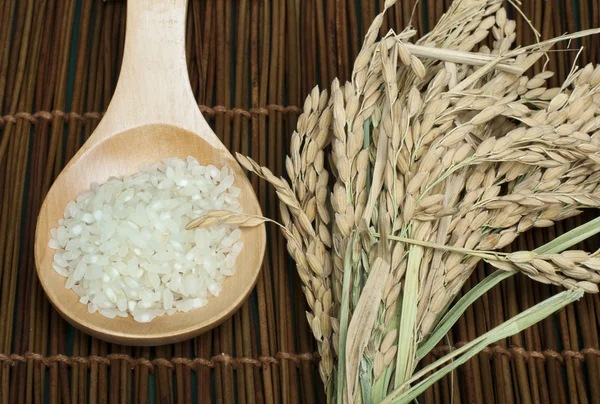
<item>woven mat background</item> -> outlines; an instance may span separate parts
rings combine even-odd
[[[324,401],[315,365],[317,358],[305,318],[305,301],[278,230],[270,228],[270,249],[256,289],[243,308],[219,328],[185,343],[151,348],[135,348],[104,343],[73,329],[51,308],[36,279],[32,250],[37,212],[51,182],[98,123],[116,85],[123,49],[126,7],[125,1],[25,0],[0,0],[0,403],[142,402],[223,403],[315,403]],[[229,149],[249,154],[278,173],[303,100],[314,85],[330,83],[333,78],[347,79],[365,31],[383,0],[190,0],[187,34],[188,61],[191,81],[200,108]],[[600,297],[588,296],[553,317],[487,350],[428,391],[419,401],[426,403],[575,403],[600,402]],[[436,356],[478,336],[506,318],[557,292],[554,288],[534,283],[524,277],[513,277],[491,291],[466,312]],[[522,8],[545,38],[600,25],[600,0],[525,0]],[[416,8],[414,26],[421,34],[434,24],[450,1],[424,0]],[[586,216],[519,238],[517,247],[530,249],[596,214],[589,211]],[[383,31],[406,26],[416,0],[401,0],[387,16]],[[555,52],[548,66],[559,74],[553,85],[569,71],[577,52]],[[600,44],[598,36],[572,44],[572,48],[585,45],[578,64],[599,60]],[[258,189],[264,212],[275,217],[274,192],[260,181]],[[518,17],[518,44],[530,43],[535,39],[522,18]],[[598,244],[593,240],[581,247],[594,251]],[[481,279],[487,271],[481,266],[474,276]]]

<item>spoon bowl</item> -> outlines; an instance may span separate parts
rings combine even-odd
[[[62,171],[47,194],[38,217],[35,244],[35,255],[38,277],[52,304],[68,322],[85,332],[111,342],[132,345],[151,345],[172,343],[193,337],[217,325],[228,318],[240,307],[251,291],[257,279],[262,263],[266,241],[265,225],[242,229],[241,241],[245,244],[237,259],[235,275],[225,279],[220,296],[209,298],[207,306],[187,312],[157,317],[149,323],[138,323],[131,317],[109,319],[97,313],[89,314],[86,305],[79,303],[79,295],[65,287],[66,278],[59,275],[52,267],[54,251],[48,247],[50,229],[57,226],[68,202],[75,199],[78,193],[89,189],[92,182],[103,183],[111,176],[120,177],[138,172],[141,164],[158,162],[168,157],[194,157],[203,165],[226,166],[233,170],[234,185],[242,190],[238,198],[244,213],[261,215],[260,207],[252,187],[241,167],[212,131],[197,107],[188,79],[184,47],[185,15],[187,0],[128,0],[127,31],[123,65],[115,93],[104,117],[93,134]]]

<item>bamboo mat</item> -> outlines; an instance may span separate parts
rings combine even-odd
[[[270,248],[258,283],[249,301],[228,322],[196,339],[169,346],[138,348],[104,343],[73,329],[51,308],[37,280],[32,252],[37,211],[52,181],[98,123],[115,87],[122,56],[125,27],[125,1],[0,0],[0,403],[143,402],[170,403],[324,403],[316,366],[317,355],[304,317],[306,305],[282,238],[274,227],[269,229]],[[335,76],[347,80],[364,33],[383,0],[189,0],[187,47],[190,78],[200,109],[229,149],[249,154],[278,174],[305,95],[318,83],[330,83]],[[600,297],[588,296],[549,319],[487,350],[425,393],[419,401],[426,403],[588,403],[600,403]],[[434,355],[439,355],[473,338],[558,290],[515,276],[491,291],[469,309]],[[600,0],[524,0],[523,9],[544,38],[600,25]],[[422,0],[415,11],[414,26],[422,34],[438,20],[449,1]],[[530,249],[596,214],[588,211],[585,217],[519,238],[516,247]],[[416,0],[400,0],[384,21],[383,30],[403,28],[408,22]],[[550,60],[549,67],[563,79],[570,69],[577,52],[566,52],[561,44]],[[600,38],[593,36],[571,47],[584,46],[579,65],[599,60]],[[253,178],[265,214],[275,218],[274,190]],[[535,39],[525,21],[518,17],[518,44],[530,43]],[[582,247],[594,251],[598,246],[594,239]],[[472,282],[483,277],[487,269],[480,267]]]

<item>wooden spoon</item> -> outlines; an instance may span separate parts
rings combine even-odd
[[[140,164],[158,162],[167,157],[195,157],[203,165],[227,166],[234,170],[235,185],[241,189],[239,199],[244,212],[261,215],[260,205],[245,173],[208,125],[197,107],[188,78],[185,50],[185,29],[187,0],[129,0],[127,4],[127,31],[122,67],[115,93],[104,117],[92,135],[59,175],[45,199],[38,218],[35,243],[35,255],[38,277],[54,307],[74,326],[96,337],[112,342],[134,345],[148,345],[172,343],[195,336],[227,319],[239,308],[251,291],[257,279],[264,255],[266,236],[264,225],[254,228],[245,228],[242,233],[243,248],[237,259],[236,273],[225,280],[221,294],[210,299],[205,307],[188,312],[158,317],[149,323],[137,323],[132,317],[108,319],[98,313],[90,314],[86,305],[79,303],[76,293],[65,288],[65,278],[57,274],[52,267],[54,250],[49,249],[50,229],[57,226],[68,202],[75,199],[79,192],[90,188],[92,182],[102,183],[112,176],[122,176],[138,172]]]

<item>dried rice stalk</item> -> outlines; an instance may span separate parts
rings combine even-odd
[[[561,88],[549,88],[546,83],[553,73],[545,71],[530,78],[523,75],[557,40],[512,50],[516,35],[516,22],[509,20],[500,0],[456,0],[430,33],[413,44],[409,42],[416,32],[409,28],[398,34],[391,31],[377,40],[384,13],[376,17],[355,60],[351,83],[332,82],[330,95],[313,90],[304,105],[285,165],[290,182],[238,154],[240,164],[270,182],[277,190],[289,250],[296,262],[311,311],[306,314],[323,357],[320,369],[330,399],[381,402],[394,389],[394,397],[408,397],[421,343],[437,331],[445,312],[479,261],[485,260],[504,271],[520,271],[540,281],[596,293],[600,277],[596,256],[578,252],[539,254],[524,252],[505,255],[495,252],[532,227],[544,227],[579,213],[583,208],[600,207],[600,67],[589,66],[573,70]],[[239,223],[257,223],[260,219],[231,216]],[[379,275],[383,263],[389,263],[389,276]],[[381,279],[380,289],[372,288],[372,279]],[[337,382],[331,377],[338,362]],[[483,45],[491,34],[492,48]],[[387,0],[383,12],[396,2]]]
[[[281,202],[280,207],[285,236],[288,241],[288,250],[295,261],[311,311],[306,314],[317,343],[322,360],[319,369],[323,382],[328,384],[333,373],[334,357],[332,346],[337,349],[337,319],[334,315],[334,306],[331,274],[332,270],[331,260],[326,250],[332,246],[330,231],[327,225],[330,221],[329,212],[325,204],[327,196],[328,173],[324,168],[324,155],[323,148],[331,141],[329,132],[332,119],[332,106],[325,91],[320,93],[316,86],[305,102],[303,114],[298,118],[298,131],[293,134],[290,155],[286,161],[286,170],[293,186],[283,179],[275,177],[268,169],[259,166],[251,159],[238,154],[237,159],[243,167],[255,173],[273,185]]]

